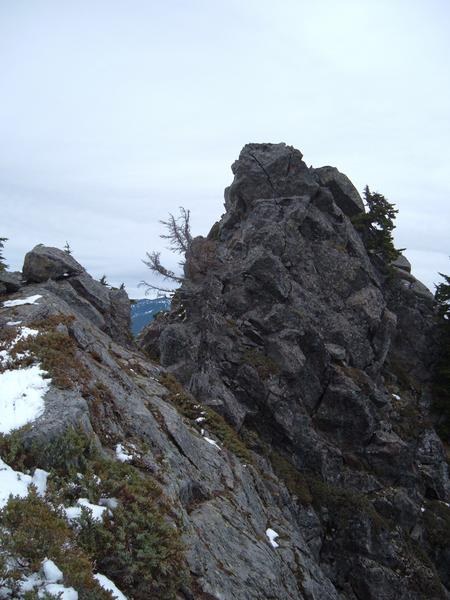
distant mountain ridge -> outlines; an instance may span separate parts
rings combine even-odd
[[[160,297],[162,298],[148,299],[140,299],[135,301],[135,302],[131,307],[131,329],[133,336],[138,335],[143,328],[153,319],[156,314],[161,311],[166,311],[170,309],[170,305],[171,299],[167,297]]]

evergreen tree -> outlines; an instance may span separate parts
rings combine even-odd
[[[6,270],[7,266],[4,261],[3,252],[4,242],[8,241],[7,240],[7,238],[0,238],[0,271]]]
[[[66,240],[66,243],[64,247],[64,251],[71,256],[72,252],[71,248],[68,242]]]
[[[383,195],[377,192],[371,192],[367,184],[364,190],[364,198],[367,209],[366,213],[359,215],[353,219],[354,226],[361,234],[368,251],[379,256],[387,263],[390,263],[398,257],[401,251],[395,249],[392,232],[395,228],[394,221],[398,212],[394,204],[390,203]]]
[[[106,275],[103,275],[99,281],[102,285],[107,286],[109,285],[106,278]]]
[[[438,313],[440,336],[440,349],[439,356],[435,370],[433,407],[438,420],[438,431],[442,438],[448,443],[450,443],[450,276],[439,273],[444,280],[436,288],[435,298],[438,304]]]

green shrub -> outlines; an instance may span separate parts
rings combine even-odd
[[[78,356],[76,342],[68,335],[55,329],[51,330],[42,329],[38,335],[21,340],[17,343],[11,353],[13,357],[28,351],[32,356],[20,360],[23,365],[32,364],[36,359],[40,362],[42,369],[48,373],[54,385],[62,389],[73,389],[78,384],[83,386],[90,377],[89,372],[80,360]]]
[[[248,364],[255,368],[261,379],[265,380],[271,377],[279,374],[280,370],[276,362],[270,357],[266,355],[260,350],[255,348],[246,349],[243,355],[243,362]]]
[[[245,462],[252,464],[253,460],[251,453],[239,436],[239,434],[227,423],[225,419],[211,408],[205,405],[201,405],[201,410],[206,420],[200,425],[216,436],[225,447]],[[169,392],[168,399],[179,411],[182,415],[191,420],[193,425],[197,426],[195,419],[199,417],[199,404],[192,395],[188,393],[172,374],[168,373],[164,373],[160,376],[159,381]]]
[[[283,481],[291,494],[295,495],[302,504],[307,505],[311,504],[312,500],[311,491],[306,477],[285,458],[280,454],[274,451],[272,451],[269,457],[273,469],[277,477]]]
[[[386,198],[381,194],[371,192],[367,185],[364,190],[364,196],[367,212],[359,214],[352,218],[352,222],[356,230],[360,232],[364,243],[368,251],[378,255],[384,262],[388,264],[395,260],[399,255],[401,251],[395,249],[392,233],[395,227],[394,222],[398,210],[394,208],[395,205],[388,202]]]
[[[98,584],[92,578],[92,566],[113,580],[126,595],[137,600],[153,597],[163,600],[173,599],[186,576],[183,548],[180,530],[173,525],[172,508],[156,481],[129,464],[107,459],[101,456],[94,442],[81,430],[69,428],[61,437],[33,449],[34,464],[44,465],[51,470],[45,501],[33,492],[26,499],[12,498],[0,514],[0,545],[10,556],[20,556],[36,571],[45,557],[51,558],[64,572],[65,582],[78,590],[81,600],[100,600],[111,597],[97,591]],[[98,504],[100,497],[116,498],[118,502],[117,508],[100,522],[93,520],[89,509],[82,509],[82,517],[73,529],[69,528],[61,512],[51,507],[72,505],[80,496]],[[14,455],[21,456],[20,436],[11,445]]]
[[[22,471],[27,468],[30,461],[29,451],[26,450],[23,443],[23,434],[30,429],[30,425],[25,425],[25,426],[14,430],[7,434],[0,433],[0,456],[4,462],[16,470]]]
[[[273,450],[268,456],[275,474],[284,482],[291,493],[298,497],[299,501],[305,505],[312,504],[315,509],[319,511],[324,508],[328,510],[328,515],[336,527],[344,527],[353,519],[363,514],[369,517],[371,523],[377,531],[390,528],[386,520],[377,512],[367,497],[352,490],[326,483],[317,476],[309,472],[301,472],[284,457]]]
[[[76,544],[73,532],[69,528],[62,515],[58,510],[52,508],[31,488],[29,495],[25,498],[11,497],[0,513],[0,546],[5,556],[14,558],[32,572],[37,572],[41,567],[44,558],[52,559],[64,573],[64,584],[75,588],[79,593],[80,600],[111,600],[111,595],[103,591],[93,577],[91,560]],[[21,574],[18,568],[9,572],[4,566],[3,573],[4,577],[13,581],[19,579]]]
[[[34,445],[33,452],[36,464],[39,464],[52,471],[52,473],[65,478],[72,478],[79,472],[84,473],[92,463],[93,459],[97,457],[98,451],[93,439],[85,434],[81,428],[68,427],[60,436],[53,439],[46,444]]]
[[[102,460],[98,460],[93,465],[93,470],[99,478],[101,494],[119,500],[119,506],[100,523],[96,522],[86,513],[81,518],[77,540],[79,544],[90,556],[94,557],[100,571],[112,579],[124,593],[137,600],[153,597],[168,600],[174,598],[185,577],[183,549],[180,539],[180,533],[168,519],[170,508],[159,486],[150,478],[141,476],[135,468],[128,464]]]
[[[347,527],[349,523],[361,516],[367,516],[375,531],[389,530],[393,527],[378,513],[370,501],[366,496],[348,488],[344,488],[327,483],[313,475],[308,475],[308,482],[312,497],[312,503],[315,509],[327,508],[329,517],[337,528]]]
[[[438,432],[443,440],[448,444],[450,443],[450,276],[439,273],[444,280],[436,288],[435,298],[438,304],[439,351],[439,356],[435,368],[433,386],[433,410],[437,420],[437,426]]]
[[[6,240],[7,242],[7,238],[1,237],[0,238],[0,272],[6,269],[8,267],[7,266],[4,261],[3,251],[4,243]]]

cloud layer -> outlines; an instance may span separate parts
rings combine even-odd
[[[231,180],[230,165],[248,141],[284,141],[301,149],[309,165],[332,164],[347,174],[361,191],[366,183],[387,196],[399,209],[395,241],[413,262],[413,270],[429,287],[438,280],[437,271],[449,272],[450,181],[448,177],[450,126],[450,78],[448,69],[450,9],[446,0],[415,1],[287,0],[282,3],[259,0],[218,2],[173,0],[165,3],[136,0],[131,3],[100,0],[71,3],[43,0],[38,3],[9,1],[0,5],[0,68],[3,91],[0,106],[0,197],[2,220],[0,235],[11,238],[4,251],[12,268],[20,268],[24,253],[38,242],[62,247],[68,239],[76,256],[95,277],[105,273],[112,284],[124,281],[132,295],[142,295],[135,285],[149,275],[141,261],[147,249],[164,249],[158,221],[182,206],[191,208],[194,233],[205,234],[223,211],[223,189]],[[174,265],[177,259],[166,253],[166,260]]]

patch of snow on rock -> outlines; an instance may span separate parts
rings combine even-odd
[[[14,470],[0,458],[0,508],[5,507],[10,495],[25,498],[28,494],[28,487],[33,483],[36,487],[39,495],[44,495],[46,490],[46,484],[48,473],[40,469],[36,469],[34,477]]]
[[[26,368],[13,370],[7,370],[0,374],[0,433],[6,434],[35,420],[43,413],[45,408],[44,397],[50,386],[50,381],[44,378],[45,373],[38,364]]]
[[[116,445],[116,449],[115,450],[117,459],[122,462],[127,462],[133,459],[133,455],[126,452],[124,446],[120,443]]]
[[[94,577],[102,588],[107,591],[111,592],[112,596],[117,600],[127,600],[126,596],[121,592],[113,582],[104,575],[99,573],[95,573]]]
[[[50,583],[46,585],[44,590],[40,590],[38,594],[38,598],[44,598],[46,593],[51,594],[57,597],[61,600],[78,600],[78,593],[73,587],[67,588],[60,584],[54,583]]]
[[[279,534],[269,527],[266,531],[266,536],[268,537],[269,541],[273,548],[275,548],[279,547],[279,544],[275,541],[279,536]]]
[[[69,507],[64,509],[68,520],[76,519],[81,518],[82,508],[86,508],[90,510],[94,521],[102,521],[103,514],[107,508],[103,506],[96,505],[91,503],[85,498],[81,498],[77,500],[77,506]]]
[[[203,436],[203,439],[207,442],[215,447],[219,450],[221,450],[220,446],[213,440],[205,436]]]
[[[24,593],[32,591],[43,583],[41,578],[37,573],[33,573],[29,575],[22,578],[19,583],[20,591]]]
[[[42,497],[44,496],[47,488],[47,481],[49,473],[44,470],[40,469],[36,469],[32,478],[32,482],[36,488],[38,495]]]
[[[53,561],[49,559],[45,559],[42,564],[42,567],[45,578],[49,583],[55,583],[63,579],[63,573],[56,565]]]
[[[8,308],[22,305],[35,304],[38,299],[42,298],[42,296],[40,295],[34,295],[23,299],[11,300],[3,302],[3,307]]]
[[[9,368],[9,364],[12,360],[9,350],[13,348],[20,340],[35,336],[39,333],[38,330],[27,328],[29,327],[23,327],[19,329],[19,330],[15,338],[9,342],[6,349],[0,351],[0,365],[5,368]],[[28,353],[17,354],[17,358],[21,358],[25,357]]]

